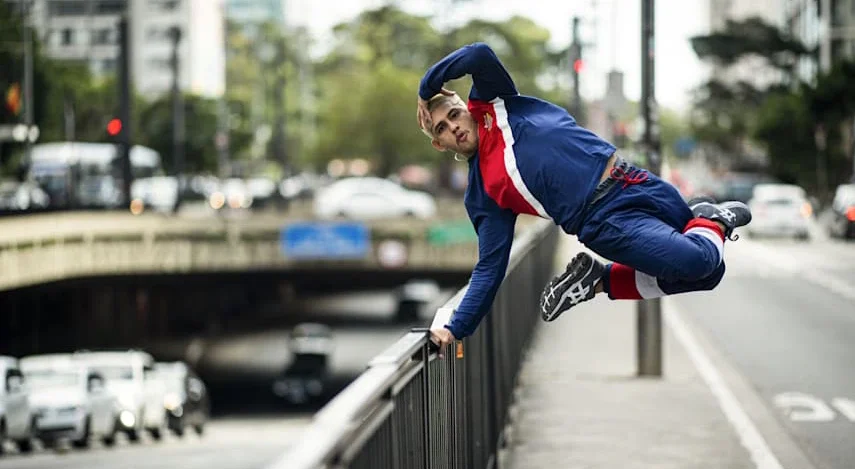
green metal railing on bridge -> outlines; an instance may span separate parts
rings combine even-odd
[[[301,438],[268,469],[363,468],[431,468],[495,468],[518,371],[526,348],[539,317],[537,306],[539,293],[553,273],[553,259],[558,238],[558,229],[549,222],[541,221],[515,240],[506,277],[490,313],[473,336],[452,345],[444,360],[438,359],[425,330],[416,330],[405,335],[371,362],[366,371],[317,413]],[[445,324],[465,292],[465,287],[437,312],[433,324]]]

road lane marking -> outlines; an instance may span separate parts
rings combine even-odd
[[[776,406],[783,410],[790,420],[796,422],[830,422],[835,420],[836,415],[833,409],[827,405],[824,401],[811,395],[797,392],[787,392],[776,395],[773,399]]]
[[[768,444],[732,392],[711,360],[703,350],[698,341],[678,313],[671,308],[662,308],[667,324],[686,351],[702,378],[718,401],[720,407],[737,434],[741,444],[746,448],[757,469],[783,469],[782,465],[772,452]]]

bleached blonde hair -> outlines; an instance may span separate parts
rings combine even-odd
[[[436,109],[444,105],[461,105],[465,107],[467,105],[460,96],[456,93],[450,96],[447,96],[443,94],[435,94],[428,102],[428,110],[431,114]],[[432,122],[421,122],[420,120],[419,124],[422,132],[432,140],[436,137],[433,133],[433,127]]]

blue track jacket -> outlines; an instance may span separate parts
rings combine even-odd
[[[465,207],[478,235],[479,259],[472,273],[469,288],[447,327],[457,339],[471,335],[492,304],[496,293],[505,276],[514,233],[517,214],[529,214],[552,220],[570,234],[578,233],[582,212],[596,187],[610,157],[615,151],[615,147],[577,124],[565,109],[539,99],[519,94],[510,76],[490,47],[482,43],[475,43],[461,48],[439,61],[427,71],[420,84],[419,96],[426,101],[437,94],[447,81],[471,74],[473,84],[469,96],[468,107],[479,126],[479,143],[477,152],[469,161],[468,187],[465,196]]]

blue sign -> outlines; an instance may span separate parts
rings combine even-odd
[[[297,259],[362,259],[368,256],[370,252],[370,231],[364,224],[358,223],[296,223],[285,226],[280,235],[281,248],[286,257]]]

